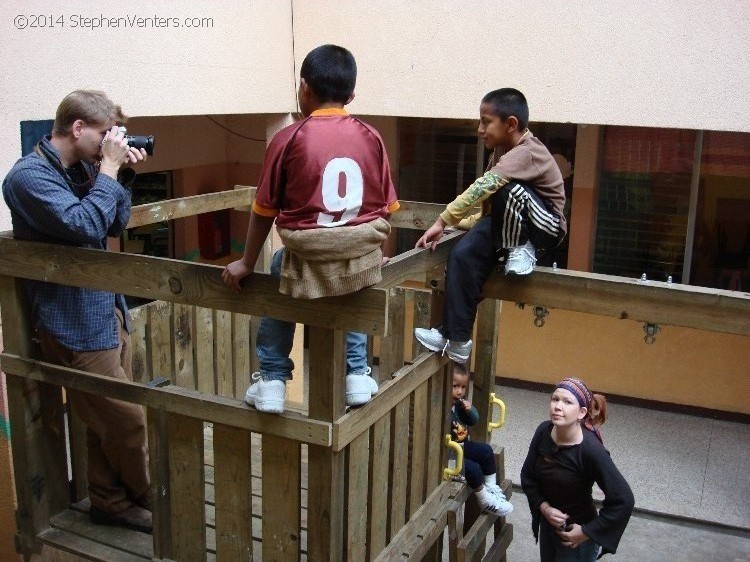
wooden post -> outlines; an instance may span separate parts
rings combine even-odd
[[[202,420],[176,414],[170,414],[168,420],[169,448],[170,492],[172,518],[179,518],[172,526],[171,541],[174,559],[187,562],[205,560],[206,550],[204,458],[204,447],[203,424]]]
[[[472,441],[489,442],[487,424],[489,420],[489,394],[494,391],[494,372],[497,355],[497,335],[500,311],[502,302],[495,299],[485,299],[479,304],[476,324],[477,332],[474,347],[475,369],[474,373],[472,403],[477,409],[479,413],[479,421],[471,428],[471,437]],[[464,519],[464,534],[468,531],[477,519],[481,512],[475,495],[472,494],[467,501]],[[484,539],[477,550],[484,553]]]
[[[251,463],[251,432],[219,424],[213,424],[215,511],[216,535],[216,560],[245,562],[252,557],[252,508]],[[266,448],[265,452],[275,462],[278,470],[282,472],[288,462],[291,466],[294,459],[286,458],[282,461]],[[270,496],[264,493],[264,497],[273,498],[283,497],[289,491],[276,489]],[[275,532],[282,534],[285,529],[277,528]],[[297,509],[297,519],[299,522],[299,509]],[[267,462],[265,453],[262,461]],[[275,560],[270,555],[267,560]],[[299,490],[299,481],[295,489]],[[286,560],[294,560],[288,556]]]
[[[49,527],[50,517],[69,506],[69,495],[65,449],[64,416],[61,387],[31,381],[6,373],[6,379],[16,493],[18,507],[16,516],[18,545],[26,557],[39,550],[41,545],[36,541],[36,535]],[[31,358],[32,354],[28,313],[22,298],[23,287],[21,281],[11,277],[0,276],[0,307],[4,332],[4,352]]]
[[[337,453],[330,447],[308,445],[308,560],[342,560],[344,556],[344,471],[345,451]],[[333,422],[345,413],[344,335],[342,331],[316,327],[310,327],[309,375],[310,379],[309,416],[317,420]]]

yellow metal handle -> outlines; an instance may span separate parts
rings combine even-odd
[[[490,393],[489,398],[489,406],[491,412],[493,404],[495,404],[499,407],[500,411],[500,417],[499,421],[495,422],[488,422],[488,433],[490,433],[495,429],[499,429],[505,425],[506,413],[506,409],[505,405],[503,401],[496,397],[495,393]]]
[[[460,474],[463,468],[463,447],[458,443],[452,440],[450,434],[445,435],[445,443],[447,447],[453,449],[456,454],[456,465],[454,469],[444,468],[443,473],[443,479],[447,480],[454,476],[456,476]]]

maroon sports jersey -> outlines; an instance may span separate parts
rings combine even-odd
[[[267,149],[253,210],[261,216],[276,217],[276,226],[296,230],[347,225],[352,226],[385,217],[399,208],[396,192],[392,182],[388,160],[383,140],[375,129],[351,116],[344,109],[332,108],[315,111],[306,119],[285,128],[275,135]]]

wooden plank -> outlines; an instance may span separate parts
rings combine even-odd
[[[148,445],[149,449],[149,467],[152,486],[151,496],[153,511],[153,548],[155,557],[161,559],[173,559],[172,544],[172,518],[169,443],[168,413],[163,410],[154,408],[147,408]],[[180,521],[176,520],[175,524],[179,525]]]
[[[359,408],[351,410],[333,423],[334,450],[340,451],[353,439],[371,426],[390,411],[406,397],[444,365],[448,363],[448,359],[431,352],[425,352],[415,359],[414,363],[403,367],[395,373],[392,379],[381,384],[377,400],[373,400]]]
[[[250,201],[255,188],[229,190],[162,201],[135,206],[131,210],[131,216],[126,228],[132,228],[195,215],[202,213],[247,205]]]
[[[16,513],[17,535],[22,553],[29,554],[38,550],[36,535],[48,526],[51,515],[65,508],[69,501],[62,395],[59,387],[14,377],[3,361],[1,369],[5,372],[8,403],[8,421],[12,430],[10,440],[13,453],[13,465],[18,506]],[[0,311],[5,329],[3,333],[3,344],[6,351],[28,356],[32,353],[31,332],[24,302],[22,281],[0,275]]]
[[[91,523],[88,513],[83,513],[70,509],[66,509],[52,517],[51,522],[53,527],[80,539],[88,539],[92,544],[106,545],[116,561],[120,555],[123,560],[130,560],[128,554],[139,559],[151,559],[153,555],[153,549],[150,535],[120,527],[110,527]],[[87,551],[77,552],[86,556]],[[106,556],[103,560],[110,560]]]
[[[424,291],[415,291],[413,293],[413,305],[414,309],[413,320],[413,324],[414,328],[425,327],[430,327],[431,309],[431,293]],[[417,339],[412,336],[412,358],[417,357],[423,348]]]
[[[110,291],[140,297],[201,306],[260,316],[269,316],[297,323],[371,334],[386,334],[388,293],[382,289],[370,288],[345,296],[307,300],[293,298],[278,292],[279,281],[266,274],[255,273],[245,280],[242,292],[238,294],[228,290],[221,280],[223,267],[142,255],[135,255],[17,240],[0,237],[0,274]]]
[[[247,204],[236,207],[235,206],[233,210],[240,212],[250,213],[252,209],[252,201],[254,201],[257,189],[256,187],[251,187],[239,185],[235,185],[233,189],[238,190],[247,189],[251,190],[248,200]]]
[[[410,400],[407,396],[393,409],[391,421],[391,462],[390,466],[391,476],[389,513],[390,517],[390,537],[394,537],[404,524],[406,520],[407,498],[409,450],[408,436],[409,432],[409,412]]]
[[[402,367],[404,363],[403,358],[404,354],[405,292],[403,288],[398,287],[389,290],[391,291],[389,305],[389,334],[381,339],[380,348],[380,362],[379,360],[380,372],[379,377],[381,381],[386,381],[390,379],[392,375]]]
[[[197,389],[201,392],[209,394],[215,394],[214,351],[214,317],[212,309],[200,307],[196,307],[195,312],[195,324],[196,342],[195,346],[196,360],[195,358],[196,367]]]
[[[642,282],[636,279],[557,269],[537,267],[533,275],[520,277],[491,274],[483,289],[484,298],[491,298],[632,320],[636,321],[678,326],[744,335],[750,335],[750,293],[746,293],[655,281]]]
[[[367,535],[367,541],[369,552],[369,560],[374,560],[387,544],[388,530],[389,526],[388,499],[390,495],[389,480],[391,430],[390,432],[391,420],[390,413],[385,413],[370,428],[369,435],[371,446],[369,453],[369,470],[370,480],[368,490],[367,515],[368,522]],[[380,398],[370,403],[377,402]]]
[[[445,389],[449,363],[445,363],[441,371],[431,376],[429,386],[430,409],[428,432],[428,448],[426,486],[426,493],[430,494],[439,484],[442,478],[442,468],[446,466],[447,452],[443,444],[443,437],[447,432],[449,420],[449,396]]]
[[[153,378],[165,377],[175,384],[173,357],[174,359],[171,324],[172,320],[172,303],[159,301],[149,307],[149,345],[151,362],[150,371]]]
[[[497,562],[506,560],[506,552],[512,542],[513,536],[513,524],[505,524],[497,537],[482,559],[482,562]]]
[[[225,311],[218,310],[214,312],[214,350],[215,366],[216,394],[223,396],[234,397],[235,392],[232,359],[232,352],[233,348],[232,337],[232,313]]]
[[[216,554],[218,559],[230,561],[245,562],[252,558],[251,503],[252,492],[250,462],[251,448],[251,434],[245,430],[230,427],[215,423],[213,427],[213,446],[215,465],[214,477],[216,482],[215,491]],[[269,498],[278,496],[267,496],[263,495]]]
[[[368,521],[367,517],[368,491],[369,435],[365,432],[353,441],[347,449],[347,496],[346,559],[352,562],[361,562],[367,560],[367,535]]]
[[[495,373],[497,362],[497,346],[500,315],[502,302],[492,299],[485,299],[479,304],[476,322],[476,334],[474,346],[474,369],[472,402],[479,412],[479,417],[471,436],[474,441],[488,442],[489,400],[490,395],[495,389]]]
[[[332,428],[329,422],[312,419],[295,412],[289,412],[273,418],[274,423],[269,424],[269,415],[258,412],[235,399],[204,394],[173,386],[156,388],[42,362],[23,359],[9,354],[1,354],[2,366],[6,374],[17,375],[30,379],[64,386],[81,391],[102,394],[110,397],[212,422],[316,444],[326,447],[332,444]]]
[[[419,508],[425,499],[425,482],[427,466],[426,460],[428,444],[427,440],[429,416],[428,396],[429,382],[425,381],[413,392],[413,404],[412,439],[410,473],[410,492],[408,513],[410,518]]]
[[[87,471],[88,465],[87,438],[87,427],[69,403],[67,404],[69,441],[70,451],[70,462],[72,473],[72,484],[71,497],[74,502],[79,501],[89,496]]]
[[[300,559],[300,536],[301,532],[300,509],[300,494],[301,486],[300,475],[301,453],[299,443],[286,439],[266,435],[262,436],[262,465],[263,469],[262,488],[263,505],[262,528],[263,545],[262,556],[264,561],[295,561]]]
[[[433,491],[422,506],[411,519],[408,524],[403,527],[397,535],[393,537],[387,547],[377,554],[376,560],[384,562],[401,559],[403,555],[409,556],[409,545],[413,547],[421,532],[432,521],[436,521],[445,516],[449,503],[461,489],[462,484],[452,481],[444,482]]]
[[[309,489],[308,506],[308,560],[341,560],[343,556],[344,535],[343,530],[344,514],[344,482],[345,456],[343,452],[335,452],[329,447],[322,447],[310,444],[308,448],[308,485]],[[309,334],[309,358],[310,396],[309,400],[310,418],[332,423],[345,412],[344,332],[311,326]]]
[[[203,470],[203,421],[176,414],[170,414],[168,420],[169,446],[170,496],[173,517],[180,518],[172,526],[172,549],[174,559],[187,562],[204,560],[206,547]]]
[[[446,235],[440,240],[434,252],[427,249],[412,249],[393,257],[382,269],[382,281],[373,287],[384,289],[397,286],[408,280],[424,278],[426,273],[438,267],[442,270],[445,266],[449,253],[464,233],[457,231]]]
[[[479,516],[476,521],[459,543],[457,548],[458,552],[458,560],[461,562],[468,562],[475,559],[478,553],[483,553],[485,540],[487,534],[494,524],[498,516],[487,512],[482,512]]]
[[[233,362],[232,366],[234,378],[234,397],[244,401],[245,394],[250,382],[251,367],[250,362],[251,351],[250,350],[250,325],[251,317],[243,314],[235,314],[232,315],[232,344],[233,348],[232,353]]]
[[[175,375],[175,384],[183,388],[196,389],[197,387],[194,359],[196,342],[195,338],[194,307],[178,303],[174,305],[173,314],[174,324],[173,328]]]
[[[130,342],[132,353],[132,368],[133,380],[136,382],[145,382],[151,379],[149,368],[149,361],[147,353],[147,342],[146,338],[148,318],[148,306],[144,305],[129,310],[130,337]]]
[[[140,556],[121,550],[115,549],[107,545],[99,543],[84,537],[56,528],[51,528],[39,534],[39,541],[61,551],[70,553],[91,560],[105,560],[109,562],[142,562],[145,560],[151,560],[151,557]]]

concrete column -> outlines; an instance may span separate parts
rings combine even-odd
[[[597,208],[601,151],[601,145],[602,127],[598,125],[585,125],[578,125],[576,140],[576,150],[570,225],[569,234],[568,268],[581,271],[592,271],[597,217]]]

